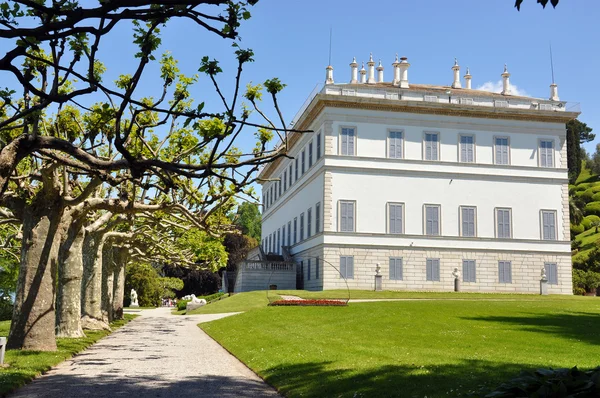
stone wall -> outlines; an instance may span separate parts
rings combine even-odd
[[[247,262],[240,264],[238,268],[234,290],[235,293],[245,292],[259,290],[268,290],[270,285],[276,285],[278,290],[294,290],[296,287],[296,270],[294,265],[289,263],[260,262]],[[282,267],[273,267],[268,264],[285,264],[288,266]],[[252,266],[247,266],[248,263]]]
[[[462,276],[462,259],[476,260],[476,282],[461,282],[463,292],[500,292],[539,293],[540,272],[545,262],[556,262],[558,267],[558,285],[548,285],[549,294],[572,294],[571,258],[569,254],[520,253],[477,250],[466,251],[449,249],[445,250],[405,249],[354,248],[341,246],[335,247],[330,245],[323,247],[322,245],[309,250],[323,255],[322,281],[324,289],[346,289],[346,284],[334,267],[339,268],[340,256],[354,256],[354,279],[346,280],[350,289],[374,290],[374,279],[376,263],[380,263],[384,290],[400,290],[453,291],[452,271],[458,266]],[[403,257],[403,280],[389,280],[389,261],[389,257]],[[440,281],[426,281],[426,258],[440,258]],[[498,282],[498,260],[512,261],[512,283],[508,284]]]
[[[296,264],[297,269],[300,270],[300,261],[304,262],[302,267],[304,283],[304,290],[309,290],[316,291],[323,290],[323,277],[325,269],[332,268],[325,264],[323,260],[324,259],[322,246],[317,246],[293,255],[294,260]],[[317,259],[318,257],[319,277],[316,279],[316,269]],[[310,259],[310,279],[308,279],[308,262]]]

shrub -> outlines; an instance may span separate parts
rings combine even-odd
[[[181,299],[177,301],[177,310],[179,311],[186,310],[187,304],[187,303],[191,301],[192,300],[185,300]]]
[[[592,292],[600,286],[600,273],[592,271],[586,271],[579,269],[573,269],[573,287],[574,291],[582,292]]]
[[[587,230],[593,227],[594,222],[598,222],[600,221],[600,217],[596,215],[592,214],[585,217],[584,218],[581,223],[582,226],[583,224],[584,229]]]
[[[198,297],[218,292],[221,284],[221,279],[218,274],[207,270],[203,270],[193,267],[182,267],[175,265],[164,265],[163,270],[165,276],[178,278],[183,281],[183,288],[176,290],[176,295],[179,297],[194,294]]]
[[[13,311],[13,304],[9,297],[8,296],[2,297],[0,295],[0,321],[2,321],[11,320]]]
[[[586,190],[592,186],[594,184],[590,183],[581,183],[576,186],[575,191],[580,192],[582,192]]]
[[[127,307],[130,303],[130,295],[131,289],[135,289],[138,296],[138,302],[141,307],[156,307],[161,305],[161,295],[164,290],[160,280],[161,279],[157,272],[151,265],[143,263],[134,263],[128,267],[126,271],[125,292],[125,304]]]
[[[586,202],[591,202],[595,193],[591,188],[581,192],[577,192],[576,196],[585,201]]]
[[[516,377],[502,384],[495,390],[486,394],[483,391],[477,394],[478,397],[493,398],[507,398],[530,397],[546,398],[563,397],[597,397],[600,390],[600,366],[590,371],[580,371],[575,367],[571,369],[539,369],[533,372],[523,371]]]
[[[600,192],[596,192],[592,197],[592,201],[600,201]]]
[[[584,213],[587,215],[595,214],[596,215],[600,215],[600,202],[589,202],[591,203],[587,203],[584,209]]]
[[[584,232],[585,230],[584,226],[581,224],[576,225],[572,224],[570,226],[571,234],[574,235],[579,235],[579,234]]]

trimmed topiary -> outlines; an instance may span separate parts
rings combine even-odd
[[[576,224],[578,225],[572,224],[570,226],[570,230],[572,235],[579,235],[579,234],[584,232],[585,230],[584,226],[581,224]]]
[[[591,203],[587,203],[584,209],[584,213],[587,215],[595,214],[600,216],[600,202],[589,202]]]
[[[584,229],[587,230],[593,227],[595,222],[599,222],[600,221],[600,217],[597,215],[592,214],[587,216],[582,220],[581,225],[583,225]]]

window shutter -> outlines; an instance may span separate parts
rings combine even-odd
[[[431,259],[427,259],[426,262],[426,279],[427,281],[431,281],[432,279],[432,261]]]
[[[347,277],[346,276],[346,258],[344,257],[340,257],[340,273],[343,278]]]
[[[389,135],[389,151],[388,149],[389,157],[391,158],[395,158],[396,156],[396,145],[395,132],[390,132]]]
[[[319,259],[317,256],[315,264],[315,279],[319,279],[320,272],[319,267]]]
[[[310,280],[311,278],[311,261],[312,260],[308,259],[307,268],[307,280]]]
[[[432,151],[431,134],[425,134],[425,159],[428,160],[432,160]]]
[[[467,145],[467,141],[465,136],[461,137],[461,162],[468,162]]]
[[[354,272],[354,262],[353,264],[354,257],[347,257],[347,271],[348,275],[347,278],[349,279],[353,279],[354,275],[353,270]]]
[[[398,280],[403,280],[403,259],[401,258],[397,258],[396,261],[396,276]]]
[[[341,154],[343,155],[347,155],[348,153],[348,129],[344,128],[342,129],[341,144]]]
[[[432,224],[433,234],[435,235],[439,235],[439,208],[437,207],[433,207],[432,210]]]
[[[355,153],[355,136],[354,129],[350,129],[349,131],[348,140],[348,155],[354,155]]]
[[[347,212],[346,203],[341,201],[340,206],[340,224],[341,222],[340,229],[342,231],[346,231],[347,229]]]
[[[440,266],[439,259],[435,259],[433,265],[433,273],[434,281],[439,281],[440,279]]]
[[[437,143],[438,139],[438,135],[436,134],[432,134],[432,159],[430,160],[438,160],[438,145]]]
[[[354,217],[354,203],[350,201],[347,205],[347,210],[348,230],[352,232],[356,231],[355,230]]]
[[[389,267],[390,276],[389,276],[391,280],[393,280],[397,279],[396,276],[396,263],[394,258],[390,258],[389,263]]]

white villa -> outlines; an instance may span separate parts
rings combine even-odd
[[[293,159],[282,158],[261,170],[263,199],[262,252],[280,254],[296,264],[300,287],[310,290],[335,289],[374,289],[376,268],[380,266],[384,290],[453,290],[454,268],[459,268],[463,291],[539,293],[541,269],[545,268],[551,294],[572,294],[572,286],[565,123],[580,113],[559,100],[556,83],[550,86],[550,99],[540,99],[511,95],[510,75],[505,65],[503,74],[503,92],[499,94],[472,89],[469,69],[461,82],[459,64],[455,62],[451,87],[408,83],[408,59],[396,57],[392,82],[385,82],[381,62],[377,68],[371,57],[366,70],[354,61],[350,64],[350,82],[334,83],[332,66],[327,67],[325,85],[310,101],[294,124],[296,130],[311,130],[315,133],[292,133],[289,143],[289,154]]]

